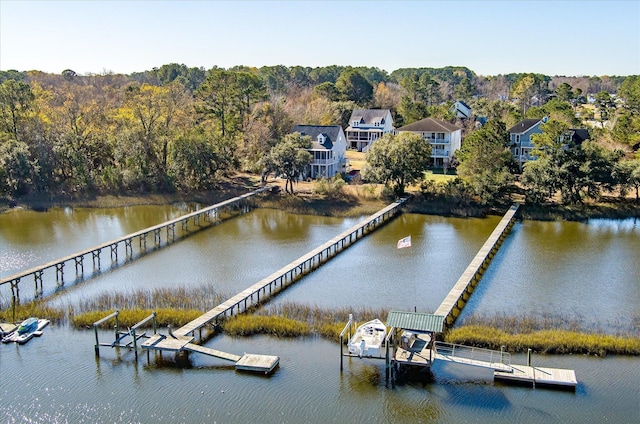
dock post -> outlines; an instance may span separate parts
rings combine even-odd
[[[339,342],[340,344],[340,370],[342,373],[343,369],[343,336],[341,333]]]
[[[118,314],[119,312],[116,308],[115,313],[115,339],[113,340],[117,340],[119,335],[119,327]],[[119,346],[119,343],[118,344]]]
[[[506,346],[502,345],[500,351],[500,363],[504,363],[504,353],[506,349]]]
[[[138,357],[137,344],[137,340],[135,328],[134,328],[130,330],[133,341],[134,356],[137,363]]]
[[[94,326],[95,338],[95,342],[96,342],[94,347],[95,353],[96,356],[99,357],[99,342],[98,329],[96,325],[94,323],[93,328]]]
[[[527,355],[527,366],[531,367],[531,357],[532,349],[530,348],[528,348]]]

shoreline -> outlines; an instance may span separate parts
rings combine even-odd
[[[166,205],[183,202],[193,202],[205,205],[211,205],[242,194],[259,187],[259,183],[248,184],[227,183],[220,190],[185,193],[173,193],[113,194],[78,196],[40,194],[27,196],[17,199],[0,199],[0,214],[20,209],[43,211],[53,208],[105,208],[147,205]],[[259,207],[277,209],[293,213],[339,217],[349,217],[372,214],[379,210],[393,200],[373,194],[363,195],[356,186],[339,196],[316,195],[312,186],[306,186],[298,189],[294,196],[282,192],[268,196]],[[608,197],[599,202],[592,202],[579,205],[568,205],[550,204],[540,205],[522,204],[518,212],[518,218],[525,220],[552,221],[576,221],[583,222],[592,219],[619,219],[640,218],[640,204],[633,199]],[[465,218],[472,217],[485,217],[489,215],[501,215],[510,205],[487,206],[436,199],[425,200],[419,193],[407,193],[413,197],[405,205],[405,212],[412,213]]]

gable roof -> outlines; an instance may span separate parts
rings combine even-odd
[[[439,333],[443,331],[444,316],[422,313],[418,313],[395,311],[390,311],[388,315],[386,325],[392,327],[408,330],[421,331]]]
[[[580,144],[590,138],[590,135],[588,129],[569,129],[572,133],[572,142],[576,144]]]
[[[459,100],[457,101],[456,102],[456,103],[462,105],[468,109],[471,110],[471,107],[464,102],[465,101]]]
[[[508,130],[509,133],[512,133],[521,134],[526,132],[539,123],[543,122],[542,121],[541,119],[523,119],[523,120],[519,122]]]
[[[436,120],[432,118],[425,118],[418,121],[407,125],[400,128],[395,131],[399,132],[403,131],[424,132],[446,132],[451,133],[462,129],[462,128],[444,121]]]
[[[312,149],[320,150],[322,149],[331,150],[338,139],[338,138],[342,129],[339,125],[331,126],[307,125],[295,125],[292,132],[298,132],[302,135],[306,135],[311,137],[312,145]],[[324,134],[326,140],[324,144],[320,144],[318,141],[318,135]]]
[[[366,124],[372,124],[375,122],[384,122],[385,119],[390,112],[389,109],[354,109],[349,120],[349,124],[355,121]]]

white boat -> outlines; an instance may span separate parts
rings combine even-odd
[[[20,344],[23,344],[29,341],[33,336],[42,336],[42,329],[48,325],[50,321],[46,319],[40,319],[31,317],[22,322],[18,328],[1,339],[3,343],[16,342]]]
[[[352,338],[349,340],[348,347],[350,353],[362,357],[368,357],[381,356],[382,352],[381,348],[385,338],[387,330],[385,324],[381,321],[376,319],[365,323],[358,327]]]

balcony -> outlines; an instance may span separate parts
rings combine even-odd
[[[436,158],[449,157],[449,152],[448,150],[434,149],[433,148],[431,155],[431,157]]]
[[[311,164],[314,165],[324,165],[337,164],[340,162],[336,159],[314,159]]]

